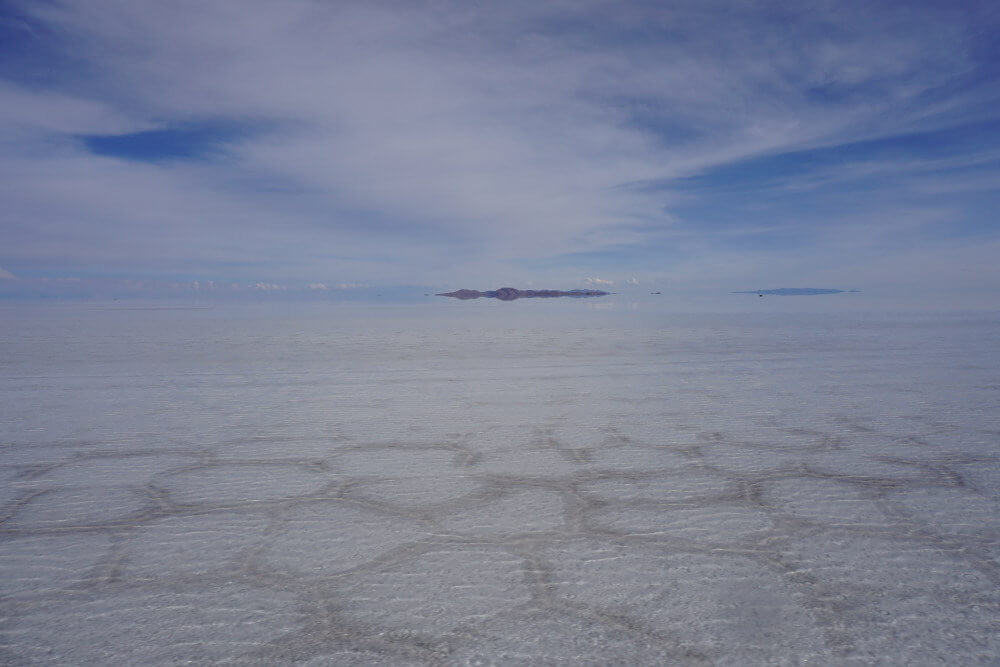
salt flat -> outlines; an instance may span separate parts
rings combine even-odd
[[[68,305],[4,305],[0,328],[0,658],[3,664],[538,664],[996,664],[1000,658],[1000,316],[995,313],[682,315],[618,304],[490,302],[401,306],[218,307],[194,310]]]

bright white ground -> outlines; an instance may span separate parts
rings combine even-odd
[[[235,663],[368,664],[996,664],[1000,659],[1000,321],[996,314],[900,315],[833,314],[688,316],[564,300],[541,302],[471,302],[402,307],[148,309],[83,306],[5,306],[0,332],[0,664],[111,664]]]

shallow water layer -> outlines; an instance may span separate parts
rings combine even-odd
[[[992,313],[683,315],[585,302],[488,302],[408,306],[213,307],[193,309],[80,305],[2,306],[0,341],[0,663],[151,664],[230,662],[241,664],[995,664],[1000,658],[1000,316]]]

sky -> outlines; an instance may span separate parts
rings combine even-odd
[[[87,292],[95,286],[128,286],[136,295],[183,290],[239,290],[338,293],[407,285],[416,289],[575,288],[605,285],[620,290],[708,293],[798,287],[840,289],[903,299],[922,294],[982,308],[1000,304],[1000,5],[991,1],[908,2],[852,1],[757,2],[753,0],[504,2],[297,0],[92,0],[81,2],[2,0],[0,9],[0,296]]]

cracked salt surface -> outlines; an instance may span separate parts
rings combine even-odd
[[[996,664],[1000,659],[1000,322],[996,315],[769,315],[681,316],[655,312],[600,310],[578,302],[537,307],[501,304],[389,308],[158,310],[1,306],[0,336],[0,662],[7,664],[382,664],[386,665],[541,664]]]

